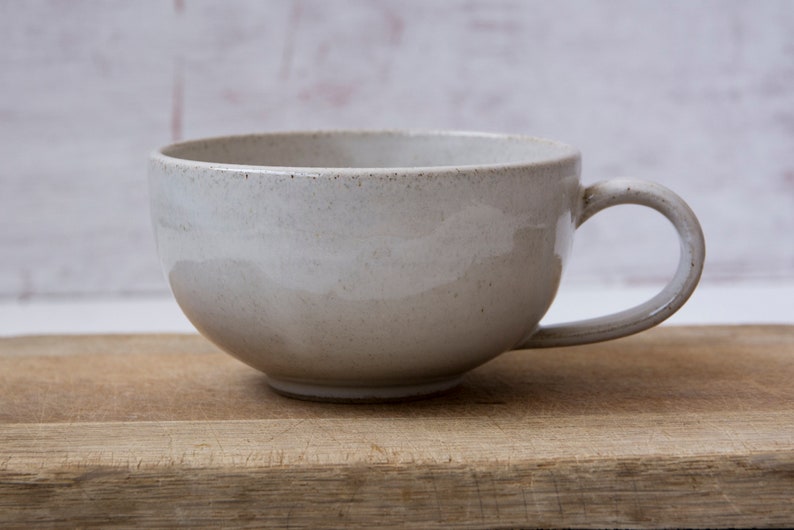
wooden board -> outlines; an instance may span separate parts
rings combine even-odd
[[[130,1],[7,0],[0,2],[0,291],[3,301],[129,296],[171,296],[153,242],[145,173],[147,152],[173,141],[223,134],[342,128],[445,128],[542,135],[577,144],[583,151],[584,182],[625,174],[667,185],[689,201],[708,233],[708,266],[704,285],[793,282],[792,246],[794,175],[794,10],[788,1],[532,1],[510,0],[435,1],[305,0],[217,1],[164,0]],[[565,287],[622,283],[652,286],[665,284],[676,267],[679,243],[668,223],[648,209],[616,208],[589,221],[576,233],[574,251],[565,270]],[[703,297],[705,288],[692,299],[689,315]]]
[[[370,405],[321,404],[291,400],[269,391],[264,376],[221,353],[199,336],[158,335],[21,337],[0,339],[0,526],[226,526],[459,528],[500,527],[677,527],[794,526],[794,326],[662,327],[630,338],[585,347],[509,353],[470,374],[460,388],[442,397],[404,404]]]

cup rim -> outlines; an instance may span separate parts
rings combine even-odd
[[[221,135],[184,140],[166,145],[151,152],[149,161],[158,161],[164,165],[197,167],[221,171],[244,171],[248,173],[283,173],[288,172],[295,175],[317,176],[331,172],[336,175],[371,173],[383,173],[396,174],[420,172],[424,174],[447,173],[463,170],[480,170],[534,168],[561,165],[569,163],[578,163],[581,159],[581,153],[577,148],[562,142],[542,137],[519,134],[472,131],[466,130],[423,129],[317,129],[311,130],[266,131],[254,133]],[[258,165],[203,161],[169,155],[165,151],[186,147],[204,142],[224,141],[256,137],[267,137],[308,136],[311,135],[375,135],[414,136],[477,137],[507,141],[540,143],[555,147],[557,151],[549,156],[541,159],[512,162],[450,165],[360,167],[330,166],[300,166]]]

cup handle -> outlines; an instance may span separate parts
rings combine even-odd
[[[515,349],[567,346],[604,341],[633,334],[655,326],[667,319],[687,301],[700,279],[705,259],[705,243],[701,227],[692,210],[679,196],[663,186],[649,182],[631,179],[614,179],[595,184],[583,190],[576,227],[580,226],[596,213],[606,208],[622,204],[637,204],[655,209],[671,221],[677,231],[680,242],[680,256],[678,267],[672,280],[653,298],[635,307],[605,316],[575,322],[539,327]]]

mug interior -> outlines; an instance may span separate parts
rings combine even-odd
[[[215,164],[276,167],[339,168],[399,168],[508,165],[546,163],[578,156],[576,149],[565,144],[533,137],[482,133],[390,131],[326,131],[321,132],[268,133],[252,135],[219,137],[178,143],[165,148],[160,152],[165,156],[183,160]]]

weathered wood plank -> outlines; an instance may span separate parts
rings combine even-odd
[[[473,372],[459,389],[437,399],[390,405],[319,404],[290,400],[268,391],[262,375],[221,353],[198,336],[23,337],[0,340],[0,523],[10,526],[53,525],[219,526],[274,525],[296,527],[492,527],[496,526],[665,527],[789,526],[794,523],[794,346],[794,326],[660,328],[628,339],[580,348],[510,353]]]
[[[328,128],[452,128],[536,134],[569,142],[584,150],[584,182],[629,175],[666,184],[688,200],[706,228],[710,254],[705,280],[791,280],[794,172],[794,73],[791,56],[794,45],[794,17],[788,1],[741,2],[635,2],[611,4],[592,0],[571,3],[503,0],[464,2],[317,0],[219,3],[208,0],[71,2],[0,2],[0,64],[3,96],[0,100],[0,147],[3,159],[0,201],[0,298],[167,293],[151,237],[145,170],[146,152],[176,139],[258,131]],[[566,277],[580,284],[662,284],[675,267],[677,243],[665,220],[651,213],[620,208],[583,226]]]

